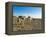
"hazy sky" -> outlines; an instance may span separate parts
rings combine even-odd
[[[21,6],[13,6],[13,16],[31,16],[33,18],[43,18],[41,17],[42,13],[42,8],[40,7],[29,7],[23,6],[25,7]]]

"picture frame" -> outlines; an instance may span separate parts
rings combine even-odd
[[[40,33],[44,33],[45,31],[45,23],[44,25],[45,17],[45,4],[37,3],[30,3],[18,2],[6,2],[5,5],[5,9],[6,7],[5,12],[6,10],[6,16],[5,14],[6,18],[5,17],[6,21],[5,20],[6,24],[5,29],[6,27],[5,32],[5,33],[9,35],[13,35],[24,34],[31,34]],[[42,9],[42,23],[41,21],[42,25],[42,29],[40,30],[32,30],[30,31],[31,30],[25,31],[21,31],[23,32],[19,31],[15,31],[17,32],[13,31],[13,24],[12,26],[13,22],[13,8],[12,7],[13,5],[20,6],[28,6],[37,7],[41,7]]]

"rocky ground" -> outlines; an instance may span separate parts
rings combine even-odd
[[[41,25],[42,20],[40,19],[32,18],[32,20],[28,19],[27,18],[22,20],[23,19],[19,19],[19,21],[17,23],[18,17],[14,16],[13,19],[13,31],[17,31],[21,30],[19,31],[26,30],[38,30],[42,29],[42,23]]]

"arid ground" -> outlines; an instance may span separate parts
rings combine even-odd
[[[43,19],[33,18],[29,17],[31,16],[25,17],[27,16],[17,16],[19,17],[13,16],[13,31],[19,31],[30,30],[38,30],[42,29],[42,22],[41,24],[42,20]]]

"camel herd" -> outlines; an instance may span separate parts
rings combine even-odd
[[[13,28],[14,26],[13,31],[22,30],[32,30],[32,23],[31,25],[32,21],[32,19],[29,15],[28,17],[22,16],[17,16],[19,17],[14,16],[13,19]]]

